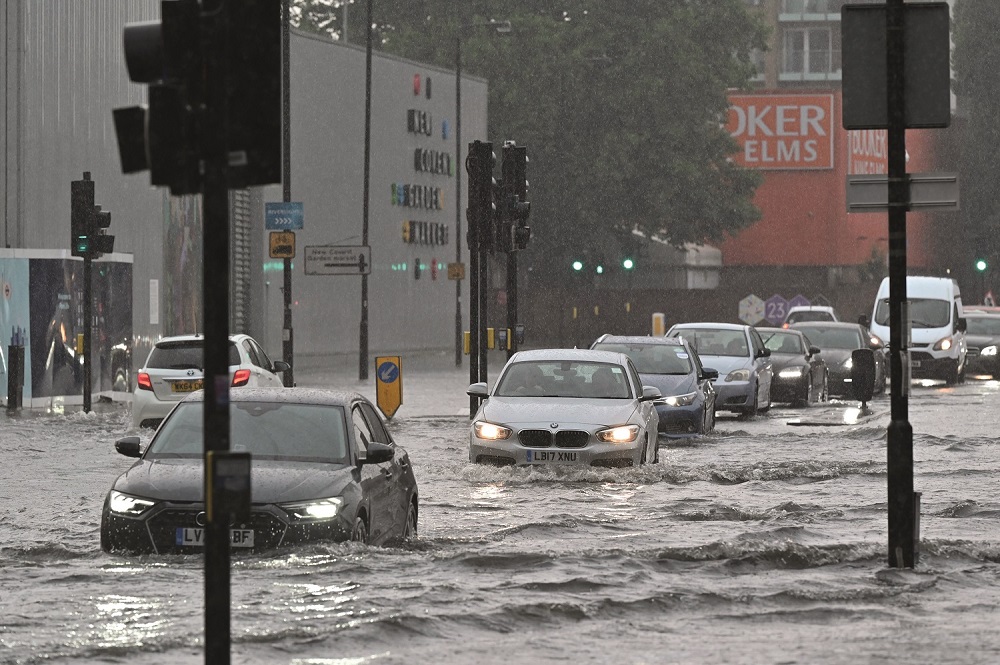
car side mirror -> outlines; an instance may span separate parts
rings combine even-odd
[[[140,440],[139,436],[128,436],[120,439],[115,442],[115,448],[117,452],[127,457],[137,458],[141,457]]]
[[[717,369],[704,367],[703,369],[701,378],[704,380],[717,380],[719,376],[719,373]]]
[[[291,367],[289,363],[283,361],[277,360],[279,361],[273,361],[272,366],[272,372],[276,373],[288,371]]]
[[[866,328],[870,327],[871,319],[867,314],[861,314],[858,318],[858,323]]]
[[[661,391],[657,388],[652,386],[642,386],[642,396],[640,401],[650,401],[660,399],[662,395]]]
[[[471,384],[467,390],[467,394],[470,396],[485,399],[489,397],[487,383],[483,382]]]
[[[808,349],[808,355],[813,356],[821,353],[821,349],[819,347],[815,346],[810,346]]]
[[[361,464],[379,464],[393,461],[395,452],[394,448],[388,444],[376,442],[370,442],[367,447],[367,454],[365,458],[361,460]]]
[[[964,317],[959,317],[956,322],[956,331],[964,333],[967,331],[967,319]]]
[[[771,355],[771,350],[766,348],[763,348],[757,355],[756,357],[770,357]]]

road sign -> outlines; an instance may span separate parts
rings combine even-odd
[[[295,258],[295,233],[291,231],[272,231],[269,235],[269,254],[270,258]]]
[[[368,275],[371,271],[371,246],[343,246],[327,245],[325,246],[306,246],[304,253],[305,264],[304,269],[305,274],[316,275]]]
[[[764,302],[764,318],[770,323],[774,325],[780,325],[784,320],[787,314],[788,308],[788,301],[782,296],[776,294]]]
[[[959,186],[957,173],[927,173],[925,174],[908,174],[910,181],[910,197],[909,210],[931,209],[944,210],[957,210],[959,206]],[[847,212],[852,213],[875,212],[888,210],[888,175],[848,175],[847,180]]]
[[[949,5],[944,2],[906,3],[903,16],[904,62],[903,82],[904,114],[907,128],[947,127],[950,122],[950,46]],[[841,17],[842,95],[842,121],[844,129],[879,129],[888,127],[886,59],[886,4],[857,4],[844,6]]]
[[[402,373],[400,356],[381,356],[375,358],[376,392],[377,404],[379,408],[387,418],[391,418],[402,403]]]
[[[739,303],[739,319],[749,325],[755,325],[764,319],[765,307],[764,301],[752,294],[742,299]]]
[[[266,202],[265,207],[265,230],[303,230],[304,218],[304,210],[302,202]]]
[[[458,262],[449,262],[447,269],[447,276],[448,280],[465,280],[465,264]]]
[[[810,301],[804,296],[800,294],[798,294],[788,301],[789,308],[794,307],[804,307],[810,305]]]

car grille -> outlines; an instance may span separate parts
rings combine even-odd
[[[590,433],[583,431],[576,431],[569,430],[556,432],[555,441],[557,447],[564,448],[581,448],[586,446],[590,438]]]
[[[199,509],[180,509],[166,510],[148,519],[148,528],[155,548],[160,553],[179,550],[176,544],[176,528],[181,527],[199,527],[195,517],[203,510]],[[275,516],[265,512],[252,512],[248,523],[239,523],[233,526],[247,525],[242,528],[251,528],[254,532],[254,549],[263,549],[276,547],[280,545],[285,532],[286,525]]]
[[[634,466],[632,460],[628,458],[620,458],[616,459],[598,459],[591,462],[591,466],[597,467],[614,468],[625,468]]]
[[[693,420],[688,419],[682,419],[677,421],[664,423],[660,423],[659,431],[669,434],[691,433],[696,431],[696,427]]]
[[[476,459],[477,464],[488,464],[496,466],[513,466],[515,463],[514,459],[506,457],[490,455],[479,455]]]
[[[980,355],[980,348],[971,346],[967,347],[967,355],[971,357],[978,356]]]
[[[911,351],[910,356],[912,361],[928,361],[934,358],[928,353],[916,351]]]
[[[519,442],[522,446],[535,448],[544,447],[550,447],[552,444],[552,433],[547,430],[521,430],[518,435]]]

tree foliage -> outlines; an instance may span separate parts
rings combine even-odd
[[[1000,105],[1000,78],[996,73],[1000,65],[1000,44],[995,37],[1000,31],[1000,17],[994,2],[986,0],[960,0],[955,4],[953,24],[955,91],[959,98],[959,109],[963,124],[960,171],[962,184],[962,214],[968,236],[980,252],[986,252],[992,257],[1000,256],[1000,246],[996,232],[1000,225],[1000,199],[996,195],[996,182],[1000,169],[1000,126],[995,122]]]
[[[746,87],[753,70],[750,50],[765,47],[766,29],[740,0],[498,0],[486,3],[449,0],[375,0],[376,43],[385,50],[418,61],[454,69],[456,37],[462,38],[462,70],[489,80],[489,137],[473,137],[498,143],[510,139],[528,146],[532,237],[531,255],[546,257],[545,264],[588,248],[598,252],[615,236],[622,243],[636,229],[679,246],[687,242],[720,241],[760,218],[752,199],[760,174],[737,166],[729,158],[738,148],[724,129],[730,89]],[[491,19],[511,21],[512,32],[500,35],[484,25]]]

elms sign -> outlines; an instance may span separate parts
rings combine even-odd
[[[734,157],[735,162],[747,168],[796,170],[833,168],[834,96],[829,94],[797,95],[774,94],[770,95],[731,95],[727,129],[740,145],[740,151]]]

